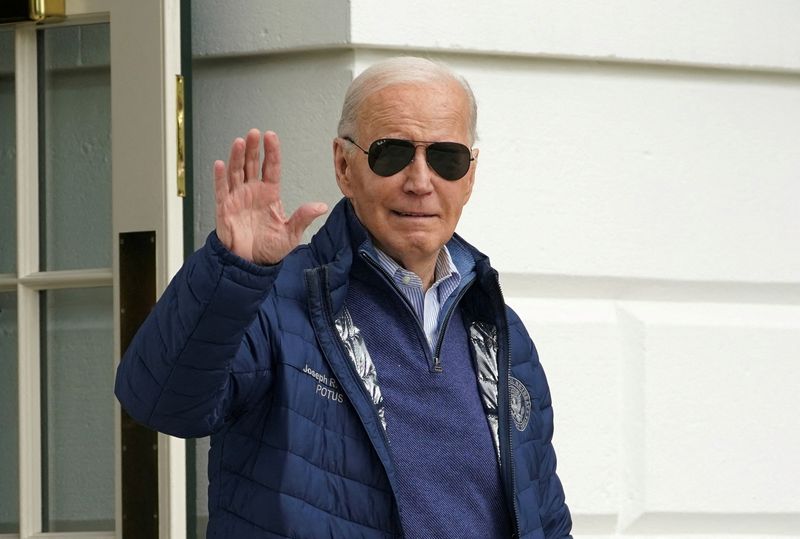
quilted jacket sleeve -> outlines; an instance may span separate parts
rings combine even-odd
[[[565,494],[560,480],[556,472],[556,455],[552,442],[554,427],[553,411],[549,386],[535,346],[526,329],[513,310],[510,315],[510,322],[527,352],[528,367],[533,369],[534,391],[542,422],[542,445],[537,452],[539,456],[538,469],[539,485],[540,519],[546,539],[556,539],[571,538],[572,521],[570,512],[565,502]]]
[[[115,392],[124,409],[136,420],[149,427],[175,436],[186,437],[205,436],[221,428],[227,419],[239,409],[261,398],[270,386],[271,374],[268,323],[260,308],[280,270],[280,265],[265,267],[248,262],[228,251],[213,232],[204,246],[190,257],[173,279],[131,342],[118,367]]]

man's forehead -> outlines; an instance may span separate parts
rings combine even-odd
[[[364,105],[372,105],[381,104],[399,99],[423,99],[437,95],[443,95],[454,102],[467,100],[462,87],[452,79],[398,82],[376,88],[364,100]]]
[[[443,80],[393,84],[379,89],[366,97],[358,114],[358,124],[359,130],[380,126],[389,127],[396,122],[404,123],[429,122],[433,124],[457,124],[459,128],[468,120],[468,101],[462,88],[455,81]]]

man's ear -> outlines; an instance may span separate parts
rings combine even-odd
[[[345,197],[350,197],[351,190],[349,177],[350,167],[348,160],[349,155],[345,147],[345,141],[339,137],[333,139],[333,154],[334,166],[337,183],[342,193]]]

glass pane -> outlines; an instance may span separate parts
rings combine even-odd
[[[0,293],[0,370],[3,374],[0,378],[0,423],[2,430],[0,434],[0,504],[0,533],[17,533],[19,528],[18,452],[18,403],[17,380],[17,319],[16,292]]]
[[[111,183],[109,24],[95,24],[46,29],[39,31],[40,96],[40,169],[41,233],[42,237],[41,266],[42,270],[60,270],[111,266]]]
[[[43,391],[43,455],[48,455],[43,470],[43,523],[46,532],[114,530],[114,475],[113,312],[111,288],[42,291],[42,367]]]
[[[16,196],[15,183],[16,161],[15,133],[16,125],[15,119],[14,58],[14,35],[12,30],[0,30],[0,164],[0,233],[0,273],[14,273],[16,266],[16,233]]]

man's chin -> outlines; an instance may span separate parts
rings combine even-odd
[[[417,259],[436,258],[442,245],[429,235],[417,234],[412,234],[404,235],[404,240],[394,246],[400,258],[410,258]]]

